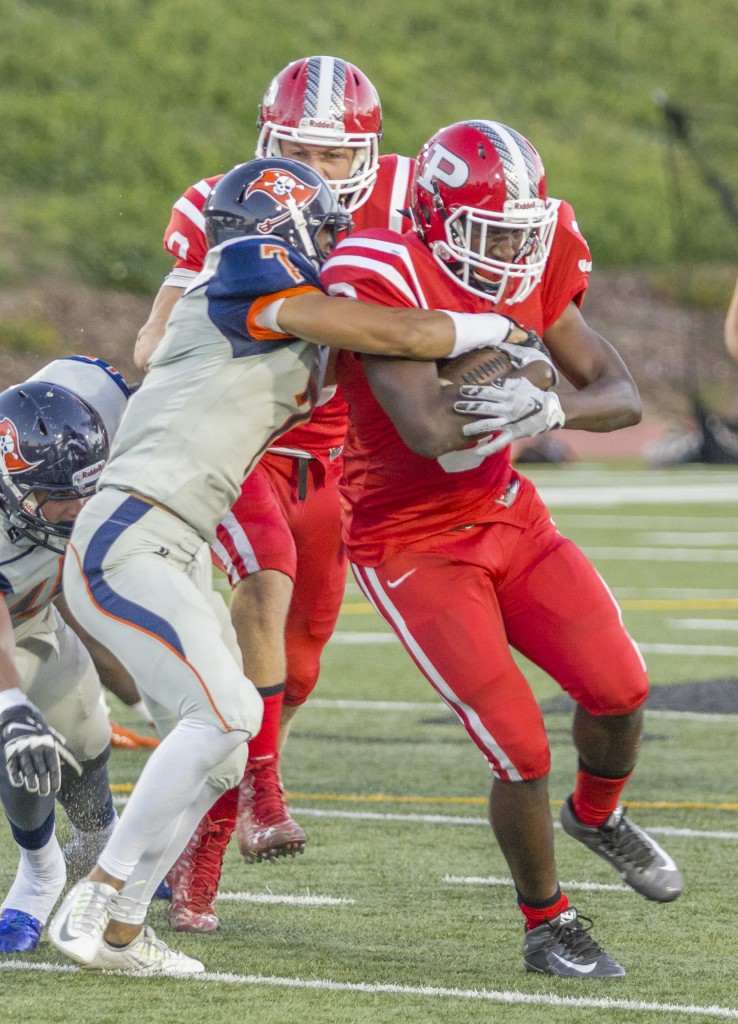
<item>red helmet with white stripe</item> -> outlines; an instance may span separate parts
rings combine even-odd
[[[517,303],[524,300],[540,281],[550,252],[556,221],[556,209],[547,202],[545,170],[536,149],[518,132],[498,122],[481,120],[456,123],[437,132],[423,147],[417,161],[412,187],[411,210],[417,234],[426,242],[440,266],[467,290],[495,302]],[[512,240],[506,259],[500,255],[500,242],[506,238]]]
[[[378,146],[382,133],[382,117],[379,97],[371,81],[354,64],[329,56],[316,56],[293,61],[273,79],[264,97],[257,122],[260,132],[256,150],[256,157],[281,156],[280,141],[286,140],[312,146],[349,148],[356,151],[349,178],[329,181],[330,186],[343,206],[351,212],[367,201],[376,180],[378,168]]]

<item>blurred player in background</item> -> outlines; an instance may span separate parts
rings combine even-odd
[[[344,594],[347,562],[341,539],[337,485],[347,421],[346,404],[335,386],[325,388],[309,422],[297,426],[272,445],[243,485],[241,495],[219,527],[213,549],[215,562],[226,574],[232,588],[231,613],[247,671],[265,701],[262,731],[250,742],[249,761],[239,789],[225,794],[210,811],[170,876],[172,890],[171,924],[176,930],[211,931],[219,926],[214,907],[223,858],[238,815],[237,836],[240,852],[250,862],[303,852],[306,833],[292,817],[285,802],[278,757],[292,718],[317,683],[322,652],[334,629]],[[401,214],[408,204],[413,161],[399,155],[378,155],[382,124],[380,100],[373,85],[360,69],[336,57],[318,56],[295,61],[279,72],[268,87],[259,111],[256,156],[280,156],[298,160],[319,172],[328,182],[357,229],[373,226],[403,231],[411,222]],[[136,365],[145,369],[176,300],[201,270],[207,250],[202,209],[220,175],[196,183],[176,202],[163,242],[176,261],[161,289],[136,345]]]
[[[537,152],[520,133],[496,122],[478,120],[443,128],[425,145],[417,161],[411,203],[414,232],[372,231],[344,240],[324,266],[320,278],[327,291],[389,306],[504,311],[541,335],[571,388],[561,394],[540,390],[525,379],[467,389],[454,411],[481,417],[463,429],[473,447],[443,455],[446,432],[454,427],[436,365],[341,352],[336,371],[350,409],[341,491],[346,515],[344,532],[355,577],[366,596],[394,630],[415,663],[457,715],[493,770],[489,820],[513,877],[525,923],[524,958],[526,970],[568,977],[616,978],[626,972],[590,936],[588,926],[558,887],[548,787],[550,755],[543,719],[531,688],[512,657],[514,648],[553,677],[577,703],[573,735],[580,761],[575,786],[561,813],[564,830],[612,864],[624,880],[648,899],[664,902],[677,898],[684,883],[670,856],[624,816],[619,798],[636,762],[648,683],[642,656],[622,625],[620,610],[598,573],[574,544],[560,535],[531,483],[510,467],[509,442],[563,426],[606,432],[638,422],[641,406],[633,380],[613,347],[588,326],[579,310],[589,252],[578,231],[569,230],[554,249],[558,204],[547,199],[545,173]]]
[[[61,595],[62,562],[74,519],[93,490],[108,454],[108,442],[120,421],[130,390],[117,372],[101,360],[74,357],[54,361],[26,382],[0,393],[0,662],[0,740],[4,757],[0,773],[0,797],[21,857],[17,874],[2,904],[0,916],[0,951],[15,953],[35,950],[47,919],[69,875],[74,881],[91,868],[117,821],[108,784],[110,728],[96,667],[113,683],[110,656],[73,622]],[[62,852],[55,835],[55,802],[58,798],[73,825],[73,837]]]
[[[738,360],[738,281],[737,279],[724,324],[724,335],[725,345],[728,352],[734,359]]]
[[[693,386],[688,395],[692,413],[692,422],[685,428],[684,424],[670,429],[664,437],[646,446],[643,453],[647,465],[654,468],[693,463],[738,465],[738,421],[719,414],[710,408],[697,387]],[[737,279],[723,325],[723,335],[726,352],[738,361],[738,283]]]

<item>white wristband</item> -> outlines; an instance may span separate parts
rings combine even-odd
[[[284,298],[280,298],[271,303],[267,306],[260,310],[256,317],[257,324],[263,328],[279,334],[284,334],[284,332],[278,324],[277,319],[278,314],[284,301]]]
[[[514,326],[513,321],[507,317],[493,313],[482,313],[478,314],[460,313],[443,309],[439,311],[450,317],[454,324],[456,336],[454,345],[452,350],[447,358],[454,358],[468,351],[484,347],[492,347],[506,341]]]
[[[25,694],[17,687],[13,687],[5,690],[0,690],[0,714],[12,707],[20,705],[28,705],[30,702]]]

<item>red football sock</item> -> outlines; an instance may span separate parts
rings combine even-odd
[[[211,822],[222,824],[226,823],[235,824],[238,792],[237,787],[224,792],[218,799],[212,807],[206,816]]]
[[[249,741],[249,763],[255,760],[262,761],[270,756],[278,756],[278,740],[279,728],[284,696],[284,686],[277,687],[271,688],[267,691],[260,691],[264,701],[264,710],[261,728],[258,734]],[[274,689],[279,689],[275,694]]]
[[[632,772],[621,777],[609,778],[594,775],[581,767],[577,773],[576,785],[572,798],[572,807],[577,818],[585,825],[599,827],[604,823],[619,804],[622,791]]]
[[[284,688],[279,686],[279,693],[269,692],[266,696],[262,693],[264,701],[264,713],[260,731],[249,743],[249,763],[255,759],[262,760],[272,755],[277,755],[277,744]],[[214,822],[235,824],[236,819],[238,795],[238,788],[233,788],[223,793],[208,812],[209,819]]]
[[[519,895],[518,899],[519,907],[525,918],[526,930],[531,930],[546,921],[551,920],[556,917],[570,905],[566,895],[558,891],[551,901],[544,904],[529,905]]]

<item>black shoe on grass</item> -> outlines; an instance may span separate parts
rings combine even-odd
[[[571,836],[608,861],[622,879],[636,891],[647,899],[663,903],[675,900],[684,889],[684,878],[672,858],[644,831],[626,817],[620,805],[601,827],[586,826],[575,816],[570,796],[562,807],[561,814],[562,827]]]
[[[589,933],[592,923],[590,919],[579,916],[575,907],[568,907],[555,918],[526,932],[523,950],[526,971],[570,978],[612,978],[625,976],[625,969],[602,949]]]

